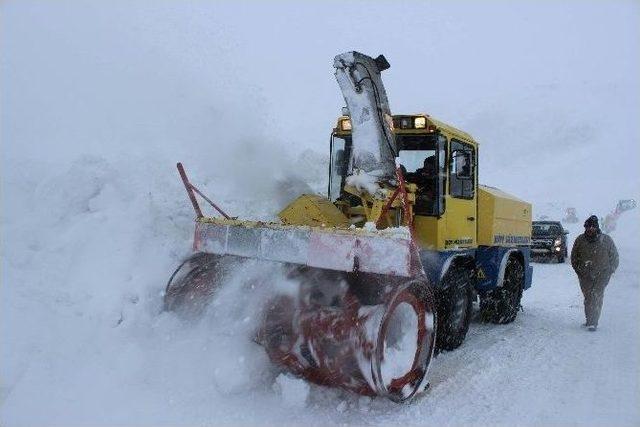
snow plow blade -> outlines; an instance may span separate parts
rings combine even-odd
[[[254,339],[264,347],[272,362],[298,376],[320,385],[344,388],[367,396],[383,396],[398,402],[409,400],[427,387],[426,376],[435,345],[435,305],[432,289],[423,273],[416,246],[409,236],[380,231],[280,225],[227,219],[198,218],[194,237],[194,254],[178,268],[169,281],[165,295],[165,309],[175,311],[202,312],[219,287],[224,285],[225,275],[242,264],[243,260],[252,259],[281,264],[288,279],[299,282],[298,292],[294,294],[279,294],[264,302],[260,325]]]
[[[247,258],[297,264],[338,271],[370,273],[406,277],[412,277],[422,274],[422,269],[415,246],[409,237],[404,237],[391,234],[386,235],[360,229],[346,229],[294,226],[233,220],[206,218],[197,222],[194,238],[194,251],[222,255],[232,255]]]

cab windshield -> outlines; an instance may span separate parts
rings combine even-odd
[[[396,135],[396,142],[398,149],[398,158],[400,166],[406,181],[417,185],[415,211],[416,215],[439,216],[444,213],[444,188],[446,174],[445,163],[445,154],[446,140],[434,134],[427,135]]]
[[[441,216],[444,212],[445,206],[444,197],[446,177],[446,138],[435,134],[426,135],[396,135],[396,144],[400,166],[406,181],[417,185],[416,200],[414,208],[415,214],[427,216]],[[341,136],[333,134],[331,139],[328,192],[329,199],[335,201],[340,198],[345,178],[350,172],[351,165],[349,161],[352,149],[352,139],[350,135]]]
[[[560,234],[562,231],[561,227],[557,224],[551,223],[545,223],[541,224],[532,224],[532,235],[551,235]]]
[[[404,167],[403,170],[404,174],[410,173],[414,173],[423,167],[425,159],[436,155],[436,149],[430,150],[399,150],[399,158],[400,164]]]

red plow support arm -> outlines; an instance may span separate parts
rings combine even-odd
[[[230,219],[230,217],[212,201],[206,196],[196,187],[189,181],[183,166],[180,162],[177,164],[177,168],[189,197],[195,211],[198,219],[204,217],[201,210],[194,193],[195,192],[199,195],[213,207],[217,211],[226,219]]]

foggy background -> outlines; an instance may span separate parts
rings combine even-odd
[[[221,185],[230,186],[245,162],[253,162],[256,178],[296,169],[296,159],[306,148],[327,156],[329,133],[344,103],[333,75],[333,56],[354,49],[373,56],[384,53],[393,66],[383,74],[393,113],[424,112],[471,133],[480,143],[480,180],[534,202],[557,195],[571,205],[586,208],[592,198],[614,204],[617,199],[638,195],[640,150],[635,122],[640,115],[640,26],[640,5],[636,2],[325,2],[321,3],[273,2],[140,2],[39,2],[9,1],[2,4],[1,138],[3,170],[11,173],[17,159],[70,162],[80,155],[125,156],[157,164],[173,175],[173,162],[181,160],[204,177],[224,171],[233,174]],[[541,163],[556,165],[540,173]],[[598,158],[589,154],[598,146]]]

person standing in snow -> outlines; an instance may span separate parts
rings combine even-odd
[[[584,222],[585,232],[575,240],[571,253],[571,264],[577,275],[584,298],[584,304],[586,320],[585,326],[591,331],[596,331],[603,302],[604,291],[612,275],[618,267],[619,260],[617,249],[611,237],[601,232],[597,216],[593,215]]]

